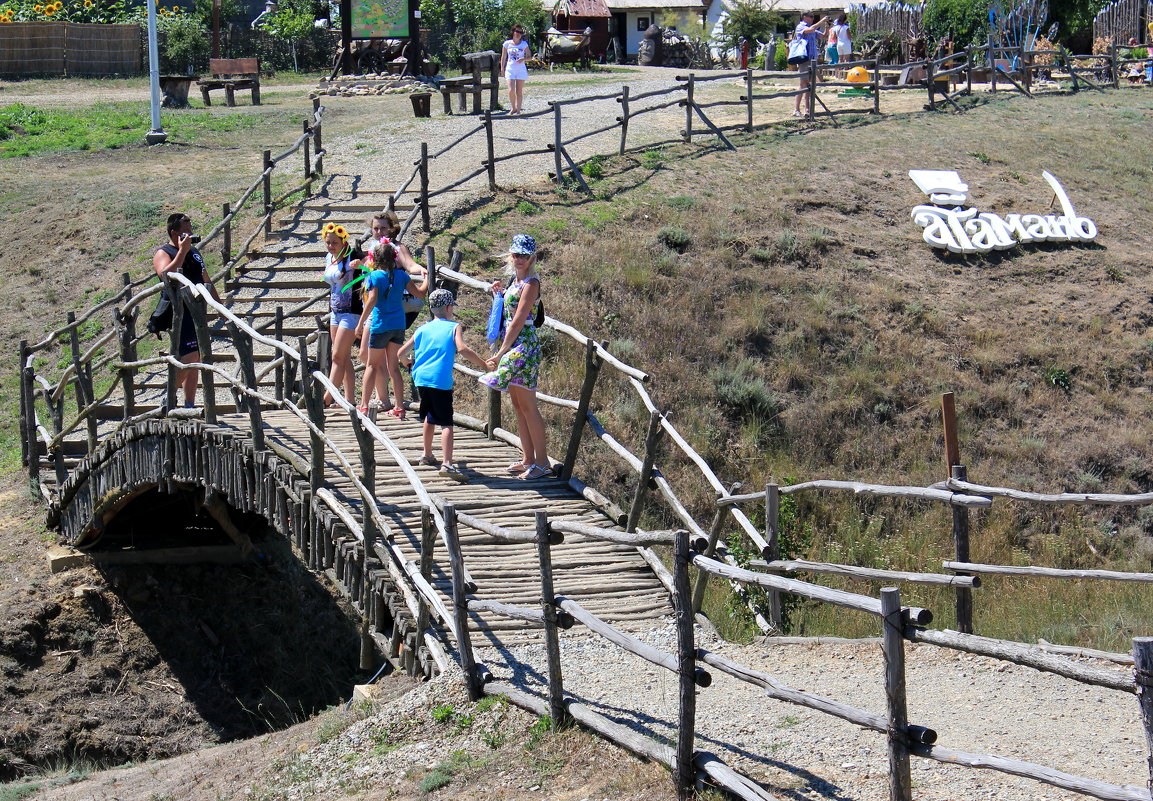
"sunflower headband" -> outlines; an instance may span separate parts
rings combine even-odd
[[[347,241],[349,237],[347,230],[343,226],[332,223],[327,223],[323,229],[323,235],[334,234],[339,237],[343,241]]]

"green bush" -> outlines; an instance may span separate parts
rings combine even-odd
[[[206,67],[210,53],[211,37],[206,26],[193,17],[183,16],[176,16],[158,19],[158,30],[164,31],[163,59],[173,71],[190,74]]]
[[[680,253],[684,253],[692,243],[692,238],[690,233],[686,230],[682,228],[674,226],[665,226],[660,229],[657,234],[657,240],[666,247]]]
[[[721,47],[727,50],[733,50],[739,47],[739,43],[742,38],[751,44],[756,40],[767,40],[775,31],[782,18],[777,12],[766,8],[756,0],[737,0],[728,7],[728,16],[723,23],[719,43]]]
[[[428,48],[443,62],[451,67],[457,66],[460,56],[466,53],[488,50],[499,52],[513,25],[519,23],[526,29],[526,37],[534,54],[539,54],[543,44],[540,34],[546,27],[546,11],[534,0],[454,0],[421,0],[422,23],[429,28]]]
[[[770,428],[779,428],[779,417],[783,407],[778,397],[759,374],[756,362],[746,358],[731,365],[724,365],[709,372],[709,377],[714,386],[718,403],[741,420],[757,419],[770,424]]]
[[[989,27],[988,19],[989,5],[985,0],[929,0],[925,7],[923,22],[927,42],[933,43],[945,36],[952,36],[955,47],[960,48],[986,41]]]

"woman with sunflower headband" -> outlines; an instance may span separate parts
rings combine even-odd
[[[330,286],[330,331],[332,354],[329,379],[336,387],[342,387],[345,399],[355,402],[355,374],[350,351],[357,335],[357,324],[363,307],[361,295],[362,289],[358,280],[363,278],[362,263],[363,254],[349,245],[349,235],[344,226],[328,223],[323,228],[324,243],[327,250],[323,278]],[[334,399],[326,392],[324,399],[325,406],[331,405]]]

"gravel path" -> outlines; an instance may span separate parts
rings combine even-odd
[[[907,646],[907,676],[910,722],[936,729],[939,745],[955,750],[1009,757],[1116,784],[1145,785],[1145,743],[1136,699],[1126,694],[1081,684],[1019,666],[926,645]],[[888,798],[885,736],[818,712],[771,699],[756,689],[712,669],[713,685],[697,692],[698,748],[714,751],[731,765],[778,791],[794,791],[796,797],[882,801]],[[565,689],[605,715],[643,731],[674,740],[677,715],[677,677],[591,636],[562,636]],[[768,675],[786,685],[884,715],[883,664],[879,641],[743,646],[714,639],[698,631],[701,646]],[[946,801],[977,798],[1017,801],[1084,798],[1033,781],[913,757],[913,792],[918,801]],[[489,648],[476,654],[499,678],[510,679],[544,697],[545,656],[541,644],[518,646],[501,653]],[[675,631],[671,624],[639,636],[654,646],[675,654]]]

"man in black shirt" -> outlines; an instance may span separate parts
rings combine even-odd
[[[206,285],[213,298],[220,303],[220,299],[209,276],[200,252],[193,245],[191,237],[192,227],[191,220],[183,213],[169,215],[167,222],[167,231],[169,243],[164,245],[153,255],[153,267],[158,276],[162,277],[168,272],[178,272],[193,283]],[[198,362],[200,358],[199,347],[191,314],[185,313],[182,320],[177,357],[184,363]],[[178,373],[177,382],[184,392],[184,408],[194,407],[199,371],[185,368]]]

